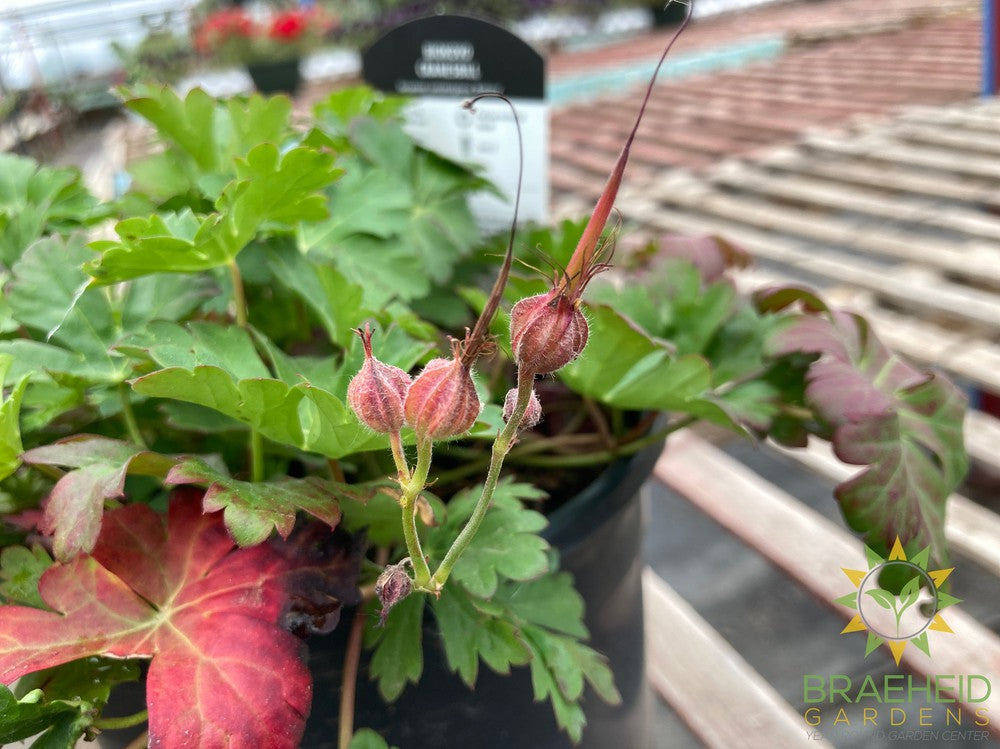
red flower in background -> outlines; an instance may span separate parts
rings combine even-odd
[[[252,39],[256,33],[256,28],[254,22],[250,16],[240,8],[230,8],[215,12],[206,17],[195,33],[194,40],[194,46],[199,53],[206,53],[217,47],[234,39]]]
[[[308,29],[310,20],[308,12],[297,10],[289,10],[276,14],[270,23],[269,36],[274,39],[285,41],[294,41],[303,35]]]

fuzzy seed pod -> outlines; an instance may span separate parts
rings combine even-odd
[[[518,429],[530,429],[540,422],[542,415],[542,410],[540,402],[536,393],[532,390],[528,404]],[[513,388],[508,391],[505,397],[503,409],[503,419],[506,424],[513,413],[517,400],[517,389]]]
[[[586,319],[575,303],[555,289],[547,293],[522,299],[511,310],[511,344],[515,361],[519,367],[536,374],[547,374],[556,371],[577,357],[586,346],[589,330]]]
[[[404,423],[404,403],[411,381],[409,375],[400,368],[382,363],[373,356],[371,344],[371,332],[367,325],[364,331],[355,331],[361,336],[365,351],[365,360],[360,371],[352,378],[347,391],[349,405],[360,420],[374,431],[382,433],[391,433],[399,431]]]
[[[413,382],[407,394],[404,405],[406,423],[414,429],[418,437],[434,440],[446,439],[466,432],[473,426],[482,407],[472,380],[470,370],[462,364],[460,357],[456,355],[453,359],[435,359],[429,362],[424,369]]]
[[[404,569],[405,559],[404,562],[396,565],[387,565],[376,581],[374,591],[383,606],[380,615],[380,624],[384,625],[386,617],[392,607],[407,597],[412,589],[412,582],[409,575]]]

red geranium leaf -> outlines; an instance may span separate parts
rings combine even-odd
[[[175,747],[296,747],[311,701],[311,679],[301,659],[301,642],[278,623],[294,612],[304,579],[319,585],[328,600],[338,590],[351,602],[358,600],[356,586],[361,557],[356,540],[340,532],[335,540],[308,533],[297,543],[295,534],[281,549],[266,545],[236,550],[219,513],[202,514],[202,493],[181,490],[172,497],[166,522],[148,506],[136,504],[109,511],[92,555],[82,555],[68,563],[54,565],[40,578],[39,593],[52,612],[21,606],[0,606],[0,680],[7,683],[25,674],[87,656],[151,657],[147,692],[151,745]]]
[[[757,295],[758,307],[776,312],[797,303],[804,312],[779,330],[768,344],[776,356],[800,351],[819,355],[807,372],[806,400],[825,425],[824,436],[831,436],[835,453],[845,463],[867,466],[863,471],[837,487],[835,493],[850,526],[866,534],[872,547],[888,549],[897,535],[906,547],[918,549],[930,546],[939,563],[945,560],[944,502],[964,476],[968,462],[963,446],[962,427],[966,401],[960,390],[942,375],[917,369],[885,347],[862,317],[831,308],[810,291],[787,286]]]
[[[53,553],[58,560],[65,561],[93,549],[101,527],[104,501],[122,496],[126,473],[163,477],[174,463],[174,459],[144,450],[135,444],[93,435],[79,435],[25,452],[22,456],[24,463],[76,468],[57,482],[46,502],[40,531],[53,536]]]

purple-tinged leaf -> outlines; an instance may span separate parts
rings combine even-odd
[[[66,561],[80,554],[92,551],[100,530],[105,500],[123,496],[125,476],[129,473],[163,478],[176,459],[144,450],[135,444],[93,435],[79,435],[24,452],[21,459],[28,464],[75,468],[60,478],[46,501],[41,527],[42,532],[53,535],[53,553],[58,560]]]
[[[923,548],[930,545],[936,559],[945,560],[944,503],[965,474],[967,463],[961,429],[967,400],[954,384],[938,373],[921,371],[886,348],[863,317],[830,308],[811,291],[787,287],[759,294],[756,299],[759,308],[778,312],[798,303],[804,311],[789,325],[778,330],[768,343],[771,353],[778,355],[799,352],[818,354],[807,374],[806,400],[828,429],[836,455],[845,463],[867,466],[863,471],[837,487],[835,493],[850,526],[887,549],[897,535],[907,547]]]

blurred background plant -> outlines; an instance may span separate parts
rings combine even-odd
[[[144,19],[144,24],[148,29],[146,36],[139,44],[133,47],[116,41],[111,46],[121,62],[128,83],[134,83],[145,80],[151,80],[167,83],[174,83],[191,70],[196,61],[194,48],[188,35],[177,32],[173,14],[169,13],[161,20]]]
[[[284,4],[258,4],[248,8],[240,7],[223,7],[202,16],[196,11],[192,18],[192,37],[194,48],[202,57],[221,64],[246,64],[296,59],[318,48],[332,31],[339,27],[339,18],[319,6],[301,7]]]

